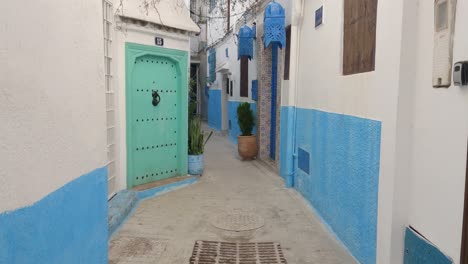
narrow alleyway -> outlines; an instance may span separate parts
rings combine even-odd
[[[237,159],[235,146],[230,143],[226,137],[214,135],[209,143],[205,154],[206,164],[205,173],[197,184],[142,202],[131,217],[115,235],[109,243],[109,259],[111,264],[124,263],[142,263],[183,264],[188,263],[196,240],[223,241],[219,231],[210,223],[221,213],[235,209],[249,210],[263,217],[265,224],[256,233],[250,241],[277,242],[281,244],[288,263],[304,264],[309,263],[355,263],[353,259],[322,225],[300,197],[293,191],[285,189],[281,179],[272,171],[259,161],[243,162]]]

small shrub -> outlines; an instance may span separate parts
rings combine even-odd
[[[250,107],[250,103],[245,102],[247,103],[242,103],[238,106],[237,111],[238,120],[238,124],[242,133],[241,136],[250,136],[252,135],[252,131],[255,124],[254,116],[253,112]]]
[[[206,139],[205,141],[204,138],[204,132],[201,128],[201,121],[200,117],[196,116],[197,117],[194,117],[189,120],[188,141],[188,154],[191,155],[200,155],[204,153],[204,148],[206,144],[212,135],[213,134],[212,130],[211,132]]]

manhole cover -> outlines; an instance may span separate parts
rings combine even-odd
[[[286,264],[287,262],[283,254],[280,244],[273,242],[251,243],[238,243],[220,242],[200,241],[196,241],[189,264]]]
[[[251,212],[242,210],[232,210],[232,211],[224,213],[216,217],[212,223],[215,227],[223,230],[239,232],[255,230],[261,228],[264,224],[264,219],[260,216]]]
[[[123,237],[118,237],[112,240],[109,245],[109,263],[117,264],[118,263],[153,263],[159,260],[166,247],[166,241],[162,241],[149,238],[139,237]]]

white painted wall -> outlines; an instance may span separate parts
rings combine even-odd
[[[27,6],[17,1],[5,1],[0,11],[0,85],[0,212],[14,209],[32,204],[72,180],[99,167],[103,167],[106,161],[105,144],[105,100],[104,96],[102,12],[101,1],[70,2],[55,0],[48,1],[31,1]]]
[[[466,144],[468,133],[468,87],[462,89],[453,86],[449,89],[432,89],[433,1],[378,1],[376,71],[349,76],[342,76],[343,1],[310,0],[304,2],[304,17],[299,32],[299,50],[297,103],[292,97],[282,101],[284,105],[293,105],[378,120],[382,121],[382,131],[378,220],[377,263],[402,263],[404,226],[411,225],[433,242],[458,263],[460,247],[466,156]],[[459,0],[455,41],[455,60],[468,60],[468,37],[463,26],[467,24],[466,11],[468,7],[468,0]],[[324,5],[324,24],[315,30],[314,13],[320,5]]]
[[[432,89],[432,69],[434,6],[432,1],[420,1],[418,7],[418,15],[414,21],[418,25],[417,40],[418,49],[414,51],[417,57],[414,92],[413,109],[412,139],[413,143],[411,175],[411,203],[409,212],[409,224],[419,231],[458,263],[460,257],[465,179],[466,151],[468,132],[468,87],[460,88],[452,85],[449,89]],[[454,61],[468,60],[468,36],[466,28],[468,21],[468,0],[458,0],[454,50]]]
[[[155,1],[149,0],[114,0],[114,5],[118,14],[127,17],[135,18],[144,21],[152,22],[158,24],[177,29],[182,29],[188,31],[198,31],[198,26],[190,19],[189,5],[187,4],[189,0],[159,0]]]
[[[176,49],[186,51],[190,54],[190,38],[188,34],[172,33],[167,31],[128,24],[122,25],[118,23],[116,24],[123,26],[115,32],[115,36],[114,44],[116,48],[114,61],[115,69],[115,86],[117,102],[117,124],[118,130],[117,137],[118,147],[117,151],[118,155],[117,182],[117,190],[127,189],[126,179],[127,175],[126,136],[126,108],[125,93],[126,89],[125,80],[125,42],[154,46],[155,36],[164,38],[164,48]],[[190,14],[186,13],[187,17]]]

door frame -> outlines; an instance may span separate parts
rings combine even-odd
[[[133,157],[132,150],[134,147],[132,144],[131,122],[132,112],[131,87],[131,78],[134,68],[134,62],[137,58],[149,55],[167,58],[175,63],[177,72],[181,77],[179,83],[181,89],[178,100],[180,103],[181,111],[178,123],[180,130],[178,141],[178,150],[180,154],[178,157],[178,171],[180,175],[187,175],[187,162],[188,148],[187,144],[188,138],[188,59],[188,51],[171,49],[126,42],[125,45],[125,74],[126,78],[125,83],[126,121],[126,151],[127,173],[126,178],[127,184],[127,188],[133,187],[133,177],[130,177],[134,169],[132,161]]]

